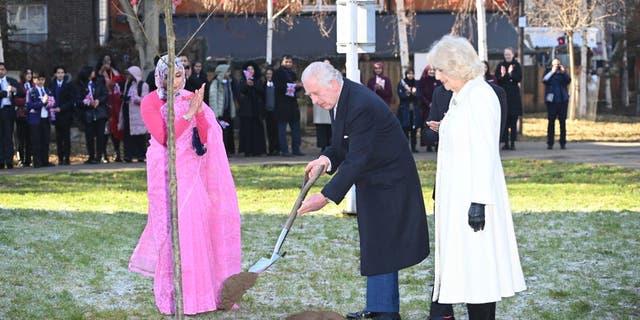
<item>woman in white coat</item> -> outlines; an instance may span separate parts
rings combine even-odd
[[[470,320],[485,319],[495,319],[496,302],[526,289],[518,252],[504,174],[499,153],[499,144],[501,113],[498,97],[484,79],[484,65],[469,42],[463,38],[452,36],[445,36],[432,46],[427,58],[428,63],[436,69],[436,78],[442,82],[445,88],[454,92],[446,115],[435,129],[439,134],[440,139],[437,160],[435,203],[435,278],[430,315],[431,319],[453,319],[452,303],[466,303]]]

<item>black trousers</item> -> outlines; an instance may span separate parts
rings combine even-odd
[[[228,122],[229,126],[223,129],[223,142],[225,146],[226,153],[229,155],[235,155],[234,123],[234,119],[228,116],[224,115],[218,119]]]
[[[403,131],[405,132],[405,135],[410,143],[411,149],[412,151],[416,151],[417,137],[417,127],[403,127]]]
[[[267,111],[265,117],[266,130],[268,146],[268,150],[270,154],[279,153],[280,149],[279,147],[278,128],[278,123],[275,117],[275,113],[272,111]]]
[[[26,118],[17,118],[15,123],[16,125],[16,143],[18,156],[20,160],[24,166],[29,166],[31,162],[31,150],[30,131],[28,123]]]
[[[5,106],[0,108],[0,163],[4,168],[4,164],[12,164],[14,152],[13,135],[16,113],[13,106]]]
[[[30,132],[32,151],[33,159],[33,163],[34,167],[39,167],[43,165],[47,165],[49,162],[49,151],[50,133],[51,127],[49,118],[41,118],[39,124],[35,125],[30,125]]]
[[[505,128],[502,137],[502,141],[506,144],[510,144],[508,143],[514,144],[517,139],[517,121],[519,117],[519,115],[507,115]]]
[[[495,320],[495,314],[496,302],[480,304],[467,304],[467,309],[469,317],[469,320]],[[452,304],[441,304],[437,302],[432,302],[430,312],[430,318],[434,320],[439,320],[448,319],[446,318],[454,316]]]
[[[101,156],[106,156],[106,154],[102,154],[106,147],[106,137],[104,133],[105,127],[106,119],[98,119],[91,122],[85,123],[85,133],[87,152],[90,160],[97,160]]]
[[[71,124],[63,123],[56,123],[55,126],[56,142],[58,161],[60,163],[65,161],[69,161],[71,145],[70,136],[70,132]]]
[[[560,133],[559,142],[562,147],[566,144],[566,122],[568,106],[567,102],[563,103],[547,103],[548,120],[547,135],[547,143],[550,147],[554,144],[555,128],[555,120],[558,119],[560,129]]]

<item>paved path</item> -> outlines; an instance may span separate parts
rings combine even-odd
[[[544,159],[580,163],[591,163],[622,166],[640,170],[640,142],[580,142],[567,144],[567,149],[563,150],[557,148],[547,151],[545,142],[516,142],[517,151],[501,151],[502,159],[528,158],[533,159]],[[69,166],[58,166],[43,168],[16,168],[9,170],[0,170],[0,175],[40,174],[45,173],[70,172],[78,173],[117,170],[140,170],[145,168],[145,163],[118,163],[87,165],[80,163],[73,163]],[[230,158],[231,165],[266,164],[305,164],[319,155],[319,149],[314,147],[313,137],[305,137],[303,152],[307,155],[298,157],[285,157],[273,156],[253,157],[235,156]],[[437,155],[433,152],[425,152],[423,147],[415,156],[416,160],[435,160]]]

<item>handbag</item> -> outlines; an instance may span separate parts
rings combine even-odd
[[[202,143],[199,136],[197,127],[194,127],[193,130],[192,141],[192,145],[197,155],[200,156],[204,155],[207,151],[206,145],[202,144]]]

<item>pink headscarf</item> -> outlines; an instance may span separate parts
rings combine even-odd
[[[157,93],[160,99],[166,100],[167,92],[167,82],[169,70],[169,59],[168,55],[163,55],[158,61],[155,70],[155,83],[157,87]],[[185,87],[184,71],[184,67],[178,57],[176,57],[174,62],[175,64],[176,71],[180,71],[183,75],[183,80],[180,89],[175,93],[175,97],[179,95],[181,90]]]

